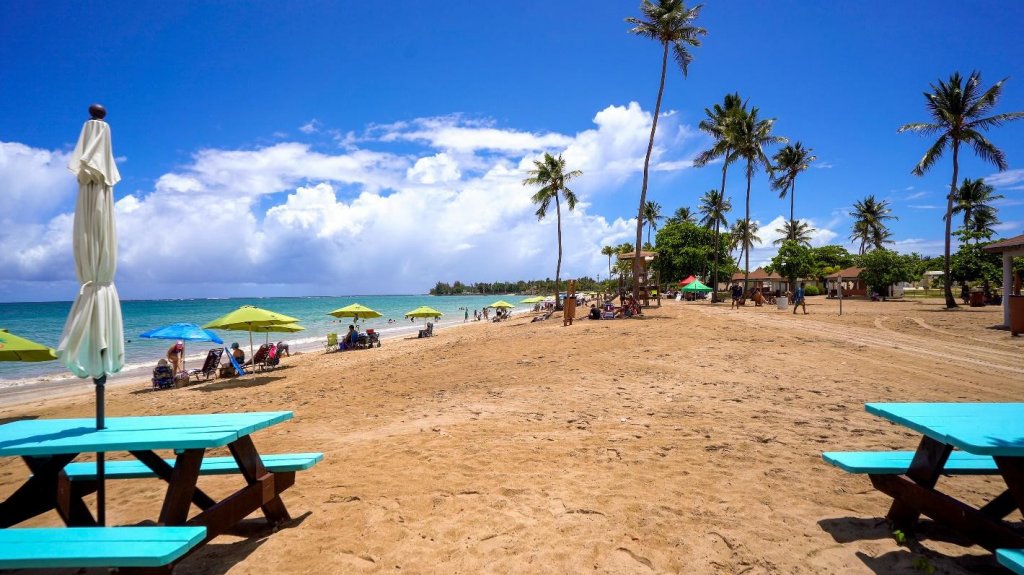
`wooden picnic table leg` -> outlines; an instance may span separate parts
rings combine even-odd
[[[994,459],[1006,483],[1008,491],[1016,504],[1016,508],[1024,514],[1024,458],[1020,457],[1008,457],[996,456]],[[1006,513],[1012,512],[1012,509]]]
[[[205,449],[188,449],[179,454],[168,481],[167,491],[158,521],[163,525],[185,525],[188,518],[189,510],[196,488],[201,464]]]
[[[237,463],[247,483],[251,485],[258,482],[267,475],[274,475],[266,470],[250,436],[246,435],[229,444],[229,448]],[[276,494],[261,506],[267,519],[275,524],[290,520],[291,518],[280,496]],[[273,486],[273,481],[267,484]]]
[[[144,451],[130,451],[129,453],[148,467],[161,479],[170,483],[174,468],[170,466],[166,461],[151,450]],[[200,508],[204,510],[208,509],[214,505],[215,501],[196,486],[192,496],[192,502]]]
[[[83,494],[89,493],[88,489],[75,487],[62,469],[78,455],[76,454],[64,454],[47,457],[38,457],[24,456],[23,459],[33,475],[19,488],[0,505],[0,528],[7,528],[52,509],[56,510],[64,522],[70,526],[95,526],[96,521],[82,499]]]
[[[934,488],[953,448],[949,445],[942,443],[925,435],[921,441],[906,475],[910,479],[918,485],[927,489]],[[920,510],[909,502],[896,498],[892,504],[886,518],[896,529],[910,530],[920,517]]]
[[[982,514],[993,519],[1002,519],[1020,508],[1012,493],[1008,489],[994,499],[979,509]]]

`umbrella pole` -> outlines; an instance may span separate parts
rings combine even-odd
[[[105,526],[105,453],[97,452],[97,521],[99,526]],[[104,401],[106,376],[105,373],[102,377],[94,379],[97,406],[96,425],[97,430],[105,429],[105,416]]]
[[[249,337],[250,335],[250,356],[249,360],[251,363],[251,372],[255,377],[255,367],[253,345],[253,341],[251,327],[252,327],[250,323]]]

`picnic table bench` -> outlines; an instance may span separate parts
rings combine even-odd
[[[1024,403],[868,403],[865,407],[868,412],[921,433],[922,438],[916,451],[878,452],[825,452],[823,457],[827,462],[852,473],[867,473],[875,488],[892,497],[893,502],[886,517],[897,529],[911,530],[921,514],[950,527],[971,541],[993,552],[999,550],[998,560],[1008,566],[1018,562],[1019,573],[1024,573],[1019,563],[1024,556],[1024,533],[1003,520],[1013,512],[1024,509]],[[999,475],[1003,480],[1007,489],[978,509],[938,490],[936,486],[942,475]]]
[[[105,429],[97,430],[93,419],[21,420],[0,426],[0,456],[19,456],[32,472],[24,484],[0,504],[0,528],[7,528],[54,509],[68,527],[95,527],[97,522],[82,498],[98,489],[99,480],[94,461],[72,462],[81,453],[127,451],[135,460],[106,462],[106,479],[160,478],[168,484],[156,523],[162,526],[204,527],[200,540],[166,563],[165,573],[171,571],[175,562],[209,540],[225,532],[258,508],[273,525],[291,519],[280,495],[294,483],[295,472],[311,467],[322,459],[322,453],[259,455],[249,435],[292,418],[291,411],[271,412],[107,418]],[[243,476],[245,485],[218,502],[197,486],[198,476],[234,474]],[[0,544],[15,531],[20,537],[32,537],[29,529],[0,529]],[[204,457],[208,449],[227,447],[231,457]],[[161,561],[171,543],[163,542],[151,558]],[[174,450],[175,459],[163,459],[154,450]],[[195,504],[201,511],[190,518],[191,504]],[[119,527],[94,529],[103,532],[125,529]],[[0,561],[8,548],[0,545]],[[108,560],[121,559],[108,553]],[[41,531],[38,537],[49,537]]]
[[[0,569],[56,568],[60,567],[81,568],[91,567],[108,568],[157,568],[173,563],[202,542],[206,534],[206,527],[146,527],[71,528],[33,528],[0,530]]]

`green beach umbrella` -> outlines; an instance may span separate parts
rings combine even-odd
[[[515,306],[503,300],[498,301],[493,303],[487,307],[511,309],[515,307]]]
[[[291,324],[299,322],[297,318],[278,313],[253,306],[245,305],[202,326],[205,329],[215,329],[235,331],[248,331],[250,342],[250,359],[253,354],[252,332],[261,326]]]
[[[712,289],[704,284],[698,280],[694,280],[681,289],[681,291],[686,292],[694,292],[703,293],[712,291]]]
[[[57,359],[53,349],[29,340],[14,335],[10,333],[5,329],[0,329],[0,361],[10,361],[33,362],[48,361]]]
[[[382,314],[372,309],[366,307],[358,303],[353,304],[337,309],[327,314],[339,318],[351,317],[357,322],[361,319],[380,318]]]

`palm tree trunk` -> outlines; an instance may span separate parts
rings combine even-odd
[[[795,194],[795,176],[791,182],[790,194],[791,202],[791,215],[790,219],[791,223],[791,232],[794,232],[794,240],[795,238],[795,225],[794,216]]]
[[[557,310],[561,309],[560,300],[560,268],[562,261],[562,234],[561,229],[560,206],[557,189],[555,195],[556,207],[557,225],[558,247],[558,257],[556,269],[555,286],[555,309]]]
[[[951,309],[958,307],[952,293],[950,269],[951,222],[952,218],[953,201],[956,194],[956,184],[958,176],[958,157],[959,141],[954,140],[953,145],[953,171],[949,194],[947,200],[947,206],[945,228],[944,264],[945,292],[946,308]]]
[[[720,245],[720,234],[719,230],[721,221],[716,218],[715,223],[715,251],[713,271],[713,275],[712,279],[713,283],[711,287],[713,288],[712,295],[712,303],[718,303],[718,286],[717,282],[718,276],[718,269]]]
[[[649,166],[661,105],[666,75],[669,46],[667,42],[663,42],[663,58],[658,92],[648,147],[646,153],[644,165],[641,195],[639,204],[636,237],[636,244],[633,265],[633,291],[634,297],[639,297],[639,290],[641,247],[644,209],[646,202],[646,197],[649,175]]]
[[[611,277],[611,259],[612,255],[608,253],[608,278],[610,281]]]
[[[648,225],[647,236],[647,245],[649,245],[651,244],[650,239],[651,231],[652,227],[649,223]]]
[[[747,167],[747,184],[745,210],[745,223],[746,227],[743,240],[745,261],[744,286],[744,294],[747,293],[749,278],[749,255],[750,247],[749,243],[751,234],[749,213],[750,209],[750,192],[753,166],[748,158]]]

